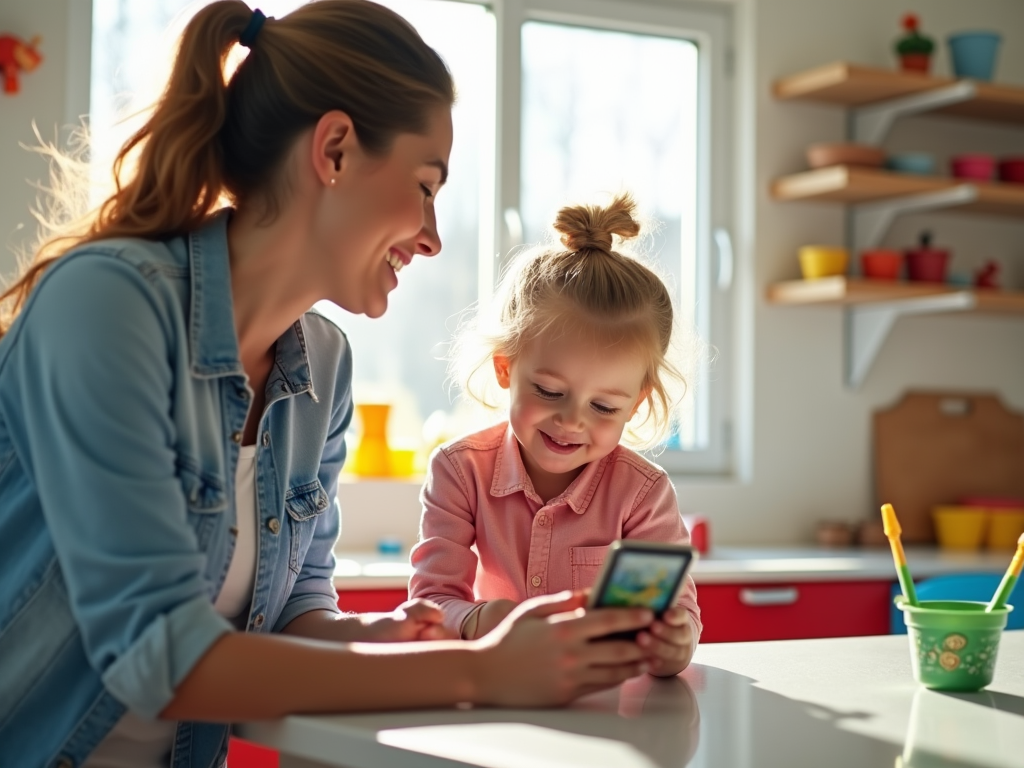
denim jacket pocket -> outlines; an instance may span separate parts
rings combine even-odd
[[[290,520],[291,536],[289,566],[294,573],[299,574],[307,550],[312,540],[318,517],[330,506],[326,491],[318,479],[309,483],[292,488],[286,493],[284,503]]]
[[[570,547],[570,560],[572,579],[572,589],[576,590],[589,588],[593,586],[604,563],[609,547],[605,546],[575,547]]]
[[[227,509],[227,496],[225,484],[221,480],[196,470],[188,464],[179,462],[178,473],[187,505],[189,522],[195,532],[200,551],[206,551],[219,520],[218,515]]]

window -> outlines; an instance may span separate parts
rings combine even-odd
[[[693,372],[682,425],[657,460],[672,472],[719,473],[729,471],[729,270],[731,98],[727,68],[731,23],[727,10],[690,10],[642,0],[530,0],[492,5],[464,0],[383,0],[410,21],[449,64],[458,86],[450,182],[437,201],[438,223],[444,246],[437,260],[419,260],[402,272],[385,317],[373,321],[332,308],[351,340],[356,363],[355,397],[392,402],[391,436],[395,444],[421,445],[425,429],[433,437],[444,436],[443,421],[458,430],[470,425],[451,421],[453,406],[440,356],[462,309],[489,296],[506,255],[516,246],[543,238],[559,206],[603,192],[632,191],[644,213],[661,223],[644,248],[670,280],[686,325],[718,352],[713,368],[706,361]],[[98,168],[109,168],[109,158],[133,125],[114,120],[149,103],[166,74],[174,33],[203,2],[93,0],[93,61],[90,113]],[[301,3],[297,0],[260,0],[266,14],[281,16]]]

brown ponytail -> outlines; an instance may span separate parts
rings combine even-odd
[[[96,210],[72,221],[51,224],[42,218],[44,235],[32,262],[0,297],[0,336],[7,331],[46,268],[69,249],[81,244],[114,237],[164,238],[195,229],[222,204],[258,203],[267,217],[276,216],[286,189],[278,170],[295,138],[331,109],[346,111],[352,119],[361,144],[368,152],[384,154],[397,134],[425,131],[432,109],[454,103],[454,85],[446,65],[401,16],[368,0],[320,0],[306,5],[280,19],[267,19],[247,55],[226,84],[225,60],[253,15],[242,0],[218,0],[201,9],[183,30],[170,78],[147,123],[122,146],[113,165],[115,190]],[[66,214],[83,195],[81,188],[68,189],[70,159],[47,147],[52,160],[52,195],[47,209]]]

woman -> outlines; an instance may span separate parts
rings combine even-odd
[[[647,611],[612,611],[583,615],[580,596],[566,594],[526,604],[488,636],[472,643],[446,640],[437,608],[421,600],[390,616],[341,616],[331,582],[339,517],[335,494],[352,409],[350,356],[344,334],[309,307],[322,298],[371,317],[382,315],[401,268],[441,250],[432,205],[447,176],[454,88],[444,63],[399,16],[365,0],[322,0],[275,21],[235,0],[220,0],[201,10],[185,29],[169,82],[148,123],[125,145],[114,168],[120,185],[95,213],[41,246],[34,262],[6,292],[0,358],[0,765],[216,765],[224,760],[228,722],[307,712],[440,706],[463,702],[509,705],[551,705],[621,681],[646,669],[640,648],[623,642],[589,643],[590,638],[650,623]],[[226,83],[223,60],[238,41],[251,52]]]

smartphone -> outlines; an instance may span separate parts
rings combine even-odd
[[[692,546],[633,540],[617,540],[611,544],[598,579],[590,593],[588,608],[627,607],[647,607],[659,618],[674,605],[684,586],[685,577],[697,557],[697,553]],[[639,630],[611,634],[599,639],[635,639]]]

